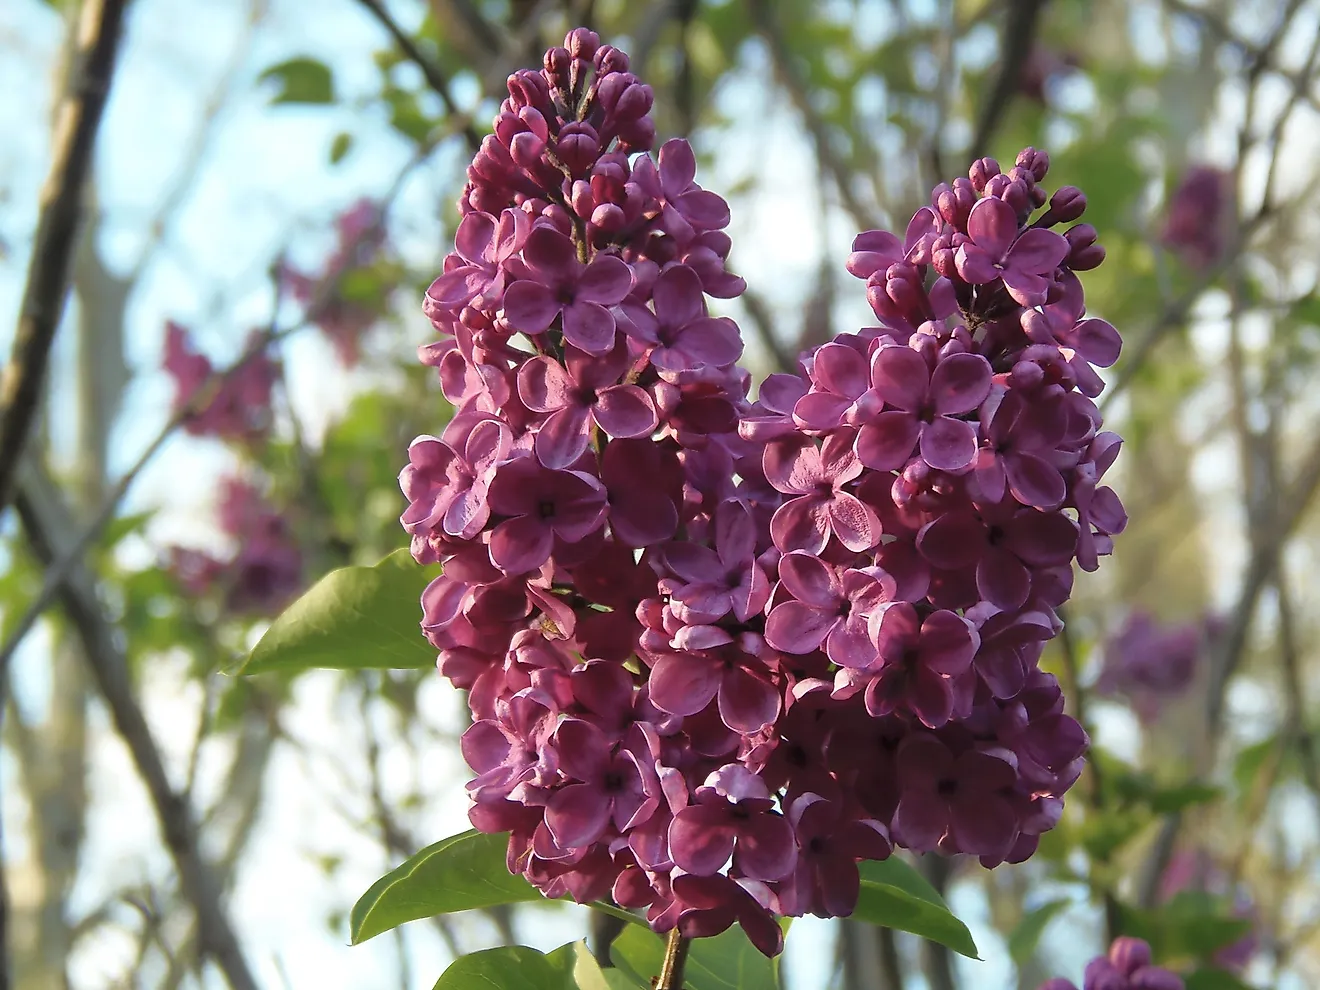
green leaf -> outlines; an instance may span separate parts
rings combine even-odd
[[[309,57],[298,57],[267,68],[259,77],[259,82],[264,83],[275,79],[278,83],[278,87],[270,102],[274,104],[328,104],[335,98],[332,70],[325,64]]]
[[[899,858],[893,856],[883,861],[868,861],[860,864],[861,886],[858,903],[853,919],[912,933],[944,945],[969,958],[979,958],[976,946],[968,929],[949,909],[940,895],[915,869]]]
[[[563,974],[563,986],[575,990],[649,990],[649,984],[644,988],[635,983],[631,977],[617,969],[603,970],[587,947],[584,939],[560,947],[547,955],[546,959],[558,973]]]
[[[542,899],[542,895],[521,876],[509,874],[506,864],[507,836],[468,831],[428,846],[376,882],[354,905],[350,918],[351,942],[357,944],[407,922],[453,912]]]
[[[721,935],[693,940],[685,970],[685,987],[689,990],[774,990],[779,986],[776,960],[769,959],[752,945],[740,927],[736,924]],[[659,973],[665,950],[665,941],[649,929],[630,925],[612,944],[610,952],[612,961],[641,987],[649,987],[651,978]]]
[[[1219,799],[1224,794],[1220,787],[1206,783],[1190,782],[1180,786],[1157,789],[1150,794],[1148,799],[1152,811],[1163,814],[1177,812],[1196,805],[1210,803]]]
[[[503,946],[461,956],[448,967],[432,990],[570,990],[573,986],[571,974],[566,974],[539,951],[523,946]]]
[[[1191,959],[1205,959],[1218,950],[1232,944],[1247,934],[1251,927],[1251,922],[1231,915],[1231,905],[1227,899],[1193,891],[1182,891],[1158,908],[1147,910],[1120,904],[1120,925],[1122,933],[1142,938],[1149,942],[1156,960],[1162,962]]]
[[[327,574],[275,620],[237,672],[246,675],[271,672],[295,673],[310,668],[354,669],[375,668],[416,668],[434,665],[436,652],[418,630],[420,594],[437,572],[435,568],[423,568],[414,561],[407,550],[397,550],[372,567],[349,566]]]
[[[342,161],[351,149],[355,139],[352,134],[345,132],[338,132],[332,142],[329,155],[330,164],[337,164]]]
[[[1184,978],[1185,990],[1255,990],[1251,986],[1245,983],[1227,971],[1216,967],[1209,967],[1195,971]]]
[[[1027,913],[1016,927],[1008,941],[1009,954],[1014,963],[1020,966],[1033,955],[1048,924],[1071,905],[1071,900],[1067,898],[1059,898],[1047,902]]]

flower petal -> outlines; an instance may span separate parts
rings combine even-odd
[[[876,471],[891,471],[901,469],[911,456],[921,434],[921,424],[910,412],[892,410],[879,414],[874,421],[865,425],[859,430],[855,443],[855,449],[861,464]]]
[[[504,312],[509,324],[523,333],[535,334],[545,331],[563,307],[551,289],[539,282],[527,280],[518,280],[507,287],[504,297]]]
[[[649,436],[658,424],[657,413],[650,397],[643,389],[635,385],[618,385],[600,391],[592,411],[596,422],[610,437],[625,438]]]
[[[924,425],[921,431],[920,448],[922,456],[926,463],[937,470],[960,472],[969,467],[977,456],[977,442],[975,430],[969,423],[937,415],[933,421]]]

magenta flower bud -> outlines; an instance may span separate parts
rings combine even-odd
[[[650,150],[655,140],[656,129],[654,120],[648,116],[643,116],[638,119],[620,126],[618,136],[620,147],[625,149],[629,153],[633,153]]]
[[[1070,223],[1080,218],[1084,213],[1087,203],[1084,193],[1075,186],[1064,186],[1057,189],[1049,201],[1050,207],[1045,219],[1049,224],[1060,223]]]
[[[596,199],[593,193],[592,186],[586,180],[578,179],[573,182],[569,199],[573,210],[579,217],[590,217],[596,206]]]
[[[1138,938],[1122,936],[1115,939],[1109,950],[1109,959],[1122,974],[1129,977],[1138,969],[1150,965],[1152,961],[1151,949],[1148,943]]]
[[[1028,171],[1033,177],[1035,182],[1043,181],[1048,171],[1050,163],[1048,153],[1029,147],[1020,151],[1015,160],[1015,165]]]
[[[561,129],[556,148],[559,158],[575,176],[585,175],[593,166],[600,151],[600,142],[596,130],[588,124],[574,122]]]
[[[621,123],[630,123],[638,120],[651,111],[654,100],[654,93],[650,86],[635,82],[622,91],[614,108],[613,117]],[[654,131],[652,126],[652,136]]]
[[[616,234],[626,226],[627,218],[622,208],[612,203],[606,203],[598,206],[590,213],[590,221],[592,225],[608,235]]]
[[[1069,253],[1066,263],[1068,267],[1075,271],[1083,271],[1095,269],[1104,260],[1105,252],[1103,246],[1097,243],[1098,234],[1094,227],[1086,222],[1070,228],[1064,235],[1069,245]]]
[[[1009,180],[998,195],[1014,212],[1021,221],[1033,210],[1033,202],[1030,187],[1021,180]]]
[[[613,73],[627,73],[631,64],[628,54],[613,46],[605,45],[598,48],[594,54],[593,59],[596,70],[599,76],[607,76]]]
[[[969,169],[968,176],[975,190],[979,193],[984,193],[991,178],[1000,174],[1000,165],[994,158],[984,157],[973,162]]]
[[[955,260],[956,252],[952,247],[937,247],[932,250],[932,266],[939,275],[945,278],[954,279],[957,275]]]
[[[515,108],[520,110],[525,107],[533,107],[543,112],[549,108],[549,87],[544,77],[539,73],[529,70],[519,70],[508,77],[506,83],[510,96],[510,102]]]
[[[541,163],[541,157],[545,149],[545,141],[529,131],[524,131],[515,135],[509,145],[509,154],[513,162],[523,169],[531,171],[537,168]]]
[[[578,60],[591,61],[594,57],[600,45],[600,39],[598,34],[586,28],[576,28],[569,32],[565,39],[564,46],[573,58]]]
[[[567,49],[562,47],[557,47],[546,50],[543,59],[543,68],[547,78],[553,88],[564,90],[568,88],[570,67],[572,62],[572,57]]]

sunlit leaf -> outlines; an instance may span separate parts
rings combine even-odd
[[[777,961],[768,958],[753,946],[737,924],[718,936],[696,939],[692,943],[685,969],[685,987],[689,990],[773,990],[779,985]],[[640,986],[650,986],[650,979],[659,973],[665,952],[665,940],[648,929],[630,925],[611,945],[611,960]]]
[[[308,57],[298,57],[267,68],[259,77],[261,84],[273,81],[277,84],[270,102],[274,104],[326,104],[332,102],[335,98],[332,70],[324,63]]]
[[[338,569],[325,576],[272,623],[238,673],[294,672],[311,668],[357,669],[426,667],[434,664],[436,653],[419,631],[420,595],[437,571],[418,565],[406,550],[399,550],[372,567],[354,566]]]
[[[914,869],[900,858],[893,856],[885,861],[860,863],[861,887],[858,903],[853,919],[912,933],[944,945],[965,956],[979,958],[977,949],[969,930],[949,909],[936,890]]]

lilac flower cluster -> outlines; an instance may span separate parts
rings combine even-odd
[[[1120,502],[1100,480],[1119,450],[1092,401],[1120,345],[1113,327],[1085,316],[1077,273],[1103,259],[1093,228],[1072,224],[1086,207],[1080,191],[1063,187],[1045,204],[1046,155],[1029,149],[1006,174],[985,158],[917,213],[904,240],[876,230],[859,236],[848,268],[864,280],[880,325],[838,338],[803,358],[803,375],[771,375],[751,402],[736,324],[708,314],[706,299],[738,296],[744,283],[726,269],[728,204],[695,183],[696,160],[686,141],[668,141],[653,158],[652,91],[628,71],[628,57],[581,28],[545,54],[543,70],[515,72],[495,123],[468,171],[455,247],[423,305],[441,338],[419,350],[457,411],[441,435],[416,438],[399,480],[410,505],[401,518],[418,561],[445,565],[423,596],[423,631],[439,652],[439,671],[467,691],[475,722],[462,738],[477,829],[510,833],[507,864],[546,893],[643,909],[654,929],[705,937],[739,922],[762,952],[780,951],[779,915],[848,916],[859,898],[859,860],[886,858],[893,846],[974,854],[987,866],[1026,859],[1061,814],[1063,794],[1079,775],[1087,740],[1037,661],[1070,591],[1073,559],[1092,569],[1126,522]]]
[[[228,612],[276,615],[301,590],[303,566],[302,554],[283,515],[270,504],[256,486],[246,479],[228,476],[221,481],[217,509],[217,522],[222,533],[233,540],[235,550],[224,559],[192,548],[172,547],[169,552],[171,569],[186,592],[197,599],[218,594]]]
[[[1105,644],[1103,666],[1095,687],[1100,694],[1124,696],[1143,723],[1153,724],[1167,704],[1185,695],[1195,679],[1207,654],[1222,631],[1224,620],[1211,614],[1199,622],[1160,624],[1147,612],[1138,610],[1129,615],[1123,625]]]
[[[272,424],[272,392],[279,375],[278,364],[263,351],[224,378],[208,404],[187,419],[183,425],[186,432],[195,436],[211,436],[230,441],[256,441],[266,437]],[[175,384],[174,411],[184,410],[215,372],[212,361],[195,349],[188,329],[173,321],[167,321],[162,365]],[[258,338],[261,332],[254,329],[247,340],[250,348]]]
[[[361,358],[362,338],[380,317],[385,298],[396,286],[397,278],[381,263],[387,247],[381,206],[369,199],[359,199],[336,219],[337,244],[319,272],[308,274],[286,266],[281,275],[297,300],[309,306],[308,318],[316,323],[331,344],[341,365],[347,368],[355,367]]]
[[[1184,990],[1184,981],[1174,973],[1153,965],[1150,945],[1143,940],[1131,937],[1123,936],[1115,939],[1106,955],[1093,960],[1086,966],[1082,990]],[[1076,984],[1064,978],[1054,978],[1041,985],[1040,990],[1077,990]]]

